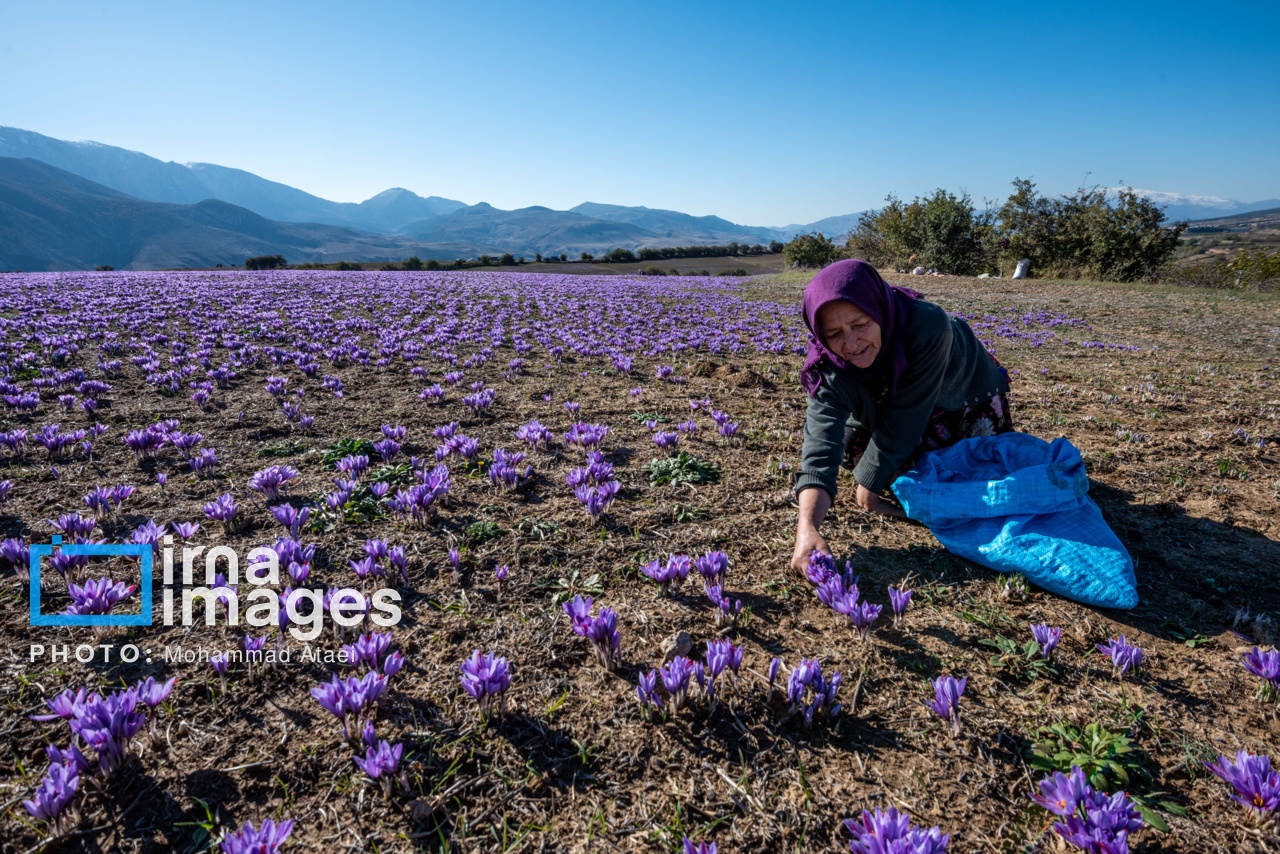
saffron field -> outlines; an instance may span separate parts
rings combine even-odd
[[[1280,601],[1276,515],[1280,484],[1280,313],[1276,297],[1129,285],[932,278],[911,283],[969,323],[1012,375],[1016,427],[1047,439],[1065,436],[1084,452],[1094,499],[1135,560],[1142,603],[1130,613],[1086,608],[948,555],[922,526],[861,513],[846,477],[824,530],[838,561],[790,574],[804,396],[797,381],[806,337],[798,308],[805,277],[590,277],[530,273],[292,272],[0,274],[0,630],[4,637],[0,701],[0,851],[47,851],[1046,851],[1280,851],[1276,830]],[[30,547],[61,543],[136,543],[153,553],[154,626],[30,626]],[[80,557],[56,549],[40,563],[43,614],[139,614],[142,594],[136,558]],[[181,584],[183,546],[222,546],[240,555],[239,578],[205,579],[200,556],[193,585]],[[182,591],[208,580],[212,591],[182,626]],[[276,572],[249,573],[250,550],[271,547]],[[162,591],[175,595],[175,625],[162,625]],[[175,560],[175,584],[162,583],[166,554]]]

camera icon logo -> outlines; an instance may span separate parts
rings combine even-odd
[[[152,579],[153,549],[150,544],[61,544],[61,535],[53,535],[50,544],[32,544],[30,548],[30,626],[153,626],[152,603]],[[140,614],[103,614],[99,615],[71,614],[45,614],[41,612],[41,557],[52,556],[55,547],[59,547],[62,554],[71,557],[110,557],[129,556],[138,558],[140,566]]]

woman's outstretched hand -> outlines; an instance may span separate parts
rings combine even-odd
[[[815,550],[828,555],[832,554],[824,538],[815,530],[798,532],[795,549],[791,563],[791,569],[798,574],[804,575],[808,566],[810,554]]]
[[[883,500],[875,493],[859,484],[856,490],[856,502],[863,510],[896,518],[906,518],[904,512],[898,507]]]

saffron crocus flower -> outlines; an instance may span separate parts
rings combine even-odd
[[[689,574],[691,566],[690,559],[684,555],[670,555],[664,565],[658,558],[645,565],[641,566],[641,572],[659,584],[662,595],[671,595],[673,591]]]
[[[961,725],[958,704],[967,684],[967,677],[957,680],[948,674],[932,681],[936,697],[927,704],[939,717],[950,722],[952,727],[953,736],[958,736],[961,730]]]
[[[658,671],[665,689],[670,699],[673,712],[678,713],[688,697],[689,681],[695,670],[693,662],[685,656],[675,656],[672,660]]]
[[[852,836],[850,847],[853,854],[886,854],[892,852],[906,854],[946,854],[950,837],[935,826],[929,829],[913,828],[908,815],[891,806],[886,813],[877,808],[874,813],[864,810],[860,819],[846,819],[843,824]]]
[[[67,689],[46,701],[46,705],[52,710],[53,714],[47,715],[32,715],[29,719],[39,722],[45,722],[57,719],[71,720],[80,714],[87,699],[86,691],[83,687],[74,691]]]
[[[1268,816],[1274,813],[1280,804],[1280,771],[1272,770],[1269,756],[1252,754],[1244,750],[1239,750],[1234,763],[1225,755],[1220,755],[1216,762],[1205,763],[1205,767],[1234,788],[1233,800],[1260,816]]]
[[[872,626],[881,613],[883,606],[865,601],[852,605],[848,612],[848,617],[857,631],[858,638],[864,641],[869,639]]]
[[[771,661],[768,672],[768,690],[767,701],[771,700],[772,695],[779,671],[783,660],[779,657],[774,657]]]
[[[695,559],[694,566],[700,575],[709,583],[713,583],[727,575],[729,564],[728,556],[724,552],[718,551],[712,551]]]
[[[367,747],[364,759],[357,756],[352,759],[367,776],[381,784],[385,798],[390,797],[403,752],[403,744],[391,745],[384,740],[378,740],[376,747]]]
[[[660,448],[668,450],[674,449],[677,445],[679,440],[679,432],[670,432],[658,431],[653,434],[652,439],[655,445]]]
[[[1128,643],[1126,638],[1123,634],[1118,638],[1110,638],[1106,644],[1099,644],[1095,647],[1100,651],[1107,654],[1113,664],[1113,675],[1118,678],[1122,677],[1131,669],[1137,669],[1141,665],[1144,654],[1142,649]]]
[[[0,542],[0,562],[12,568],[21,580],[28,580],[30,563],[29,548],[21,538],[9,538]]]
[[[829,679],[822,676],[820,660],[816,659],[809,660],[802,658],[797,666],[792,669],[789,675],[786,691],[792,712],[802,712],[806,726],[811,726],[815,717],[819,712],[833,718],[839,712],[842,706],[835,701],[842,678],[839,672],[833,672]]]
[[[1031,799],[1053,814],[1065,817],[1076,813],[1079,805],[1091,788],[1083,771],[1077,766],[1073,765],[1069,774],[1065,775],[1060,772],[1055,772],[1050,776],[1044,777],[1039,784],[1040,794],[1030,794]]]
[[[136,585],[127,585],[122,582],[113,582],[108,578],[104,577],[94,580],[87,580],[84,585],[68,584],[68,591],[73,601],[72,605],[68,606],[65,613],[75,615],[107,615],[115,605],[131,596],[136,589]]]
[[[494,572],[496,582],[497,581],[500,591],[502,590],[509,575],[509,567],[506,565],[500,565],[495,567]]]
[[[146,714],[138,708],[139,701],[134,688],[114,692],[104,697],[96,694],[90,694],[69,723],[72,730],[83,742],[95,750],[99,766],[104,775],[109,777],[126,762],[129,754],[129,742],[145,726]]]
[[[482,656],[479,650],[475,650],[472,655],[460,665],[460,682],[466,693],[478,702],[482,720],[486,720],[496,711],[500,713],[505,708],[505,694],[511,683],[508,661],[492,652],[486,653]]]
[[[1047,661],[1051,660],[1061,637],[1061,628],[1051,627],[1045,624],[1034,624],[1031,628],[1033,636],[1039,647],[1043,659]]]
[[[526,465],[522,472],[519,468],[527,456],[522,452],[510,453],[499,447],[494,453],[494,459],[489,469],[489,478],[493,484],[507,491],[511,491],[520,488],[532,473],[532,466]]]
[[[742,646],[736,646],[726,639],[720,639],[707,642],[706,657],[706,670],[710,678],[708,694],[713,695],[715,681],[727,670],[736,676],[741,667],[744,651]]]
[[[900,589],[890,586],[888,592],[893,612],[893,623],[895,628],[902,629],[905,623],[905,614],[911,602],[913,591],[908,589]]]
[[[75,812],[72,804],[78,791],[79,779],[77,768],[70,764],[57,763],[50,766],[31,800],[23,800],[22,805],[32,817],[48,823],[55,834],[73,825]]]
[[[1082,799],[1076,812],[1053,824],[1054,831],[1065,841],[1085,851],[1112,852],[1119,854],[1128,854],[1128,835],[1144,825],[1140,813],[1124,792],[1117,792],[1111,795],[1095,791],[1090,786]]]
[[[206,517],[222,523],[226,529],[231,530],[236,526],[238,511],[234,498],[230,493],[225,493],[214,501],[205,504],[203,509]]]
[[[682,841],[683,845],[683,854],[717,854],[717,847],[715,842],[705,842],[695,843],[687,837],[683,837]]]
[[[311,510],[308,506],[298,509],[289,504],[280,504],[271,508],[272,515],[281,525],[289,529],[291,537],[298,537],[300,529],[307,524],[311,515]]]
[[[265,499],[269,500],[277,498],[283,493],[287,491],[288,483],[299,476],[298,470],[288,465],[275,465],[253,473],[248,482],[249,488],[262,494]]]
[[[156,682],[151,676],[135,687],[139,701],[154,710],[168,698],[177,681],[177,677],[173,677],[165,682]]]
[[[1276,650],[1262,651],[1256,646],[1243,657],[1242,665],[1248,672],[1262,680],[1257,690],[1257,698],[1260,702],[1269,703],[1280,702],[1280,653]]]
[[[294,824],[293,820],[288,819],[276,824],[272,819],[265,819],[257,830],[251,822],[247,822],[238,830],[225,836],[220,845],[222,854],[278,854],[281,845],[290,837]]]
[[[617,614],[611,609],[605,606],[596,617],[592,618],[585,628],[584,636],[590,644],[597,661],[607,670],[613,670],[620,662],[620,633],[617,629]]]
[[[724,597],[721,585],[709,584],[704,587],[705,593],[716,609],[714,616],[717,629],[724,629],[736,625],[736,620],[741,613],[743,606],[741,600],[731,600],[725,595]]]
[[[658,670],[651,670],[646,674],[642,673],[639,677],[637,688],[637,697],[641,705],[641,713],[648,720],[654,713],[661,712],[663,705],[663,699],[657,688]]]

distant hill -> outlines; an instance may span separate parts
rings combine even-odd
[[[412,231],[409,236],[427,243],[450,241],[483,242],[504,247],[503,251],[531,257],[540,252],[545,255],[567,254],[576,258],[583,252],[600,253],[619,247],[635,249],[645,246],[673,245],[671,241],[639,227],[621,222],[609,222],[566,211],[557,211],[537,206],[510,211],[500,210],[483,202],[425,223],[421,228]]]
[[[0,269],[38,271],[91,268],[106,264],[119,269],[154,269],[242,264],[245,258],[265,254],[283,254],[292,263],[346,260],[398,261],[410,255],[447,260],[495,251],[492,247],[460,242],[432,247],[415,241],[321,224],[282,223],[267,219],[249,210],[217,200],[206,200],[190,205],[143,201],[33,159],[0,158]]]
[[[716,216],[697,217],[679,212],[637,206],[631,207],[587,202],[570,209],[574,213],[598,220],[617,222],[634,225],[657,237],[666,238],[664,245],[678,245],[673,240],[683,240],[687,243],[714,244],[744,243],[750,245],[759,243],[767,245],[772,240],[789,240],[791,236],[783,236],[783,231],[779,229],[738,225]]]
[[[466,207],[463,202],[435,197],[423,198],[402,189],[389,190],[359,204],[329,201],[280,183],[271,181],[246,171],[205,163],[181,164],[161,161],[148,155],[94,142],[66,142],[16,128],[0,127],[0,157],[32,158],[142,200],[187,204],[213,198],[247,208],[265,217],[290,222],[315,222],[394,234],[411,223]]]
[[[1187,229],[1189,233],[1223,231],[1247,231],[1262,228],[1274,229],[1280,226],[1280,206],[1273,208],[1208,219],[1193,220]]]

